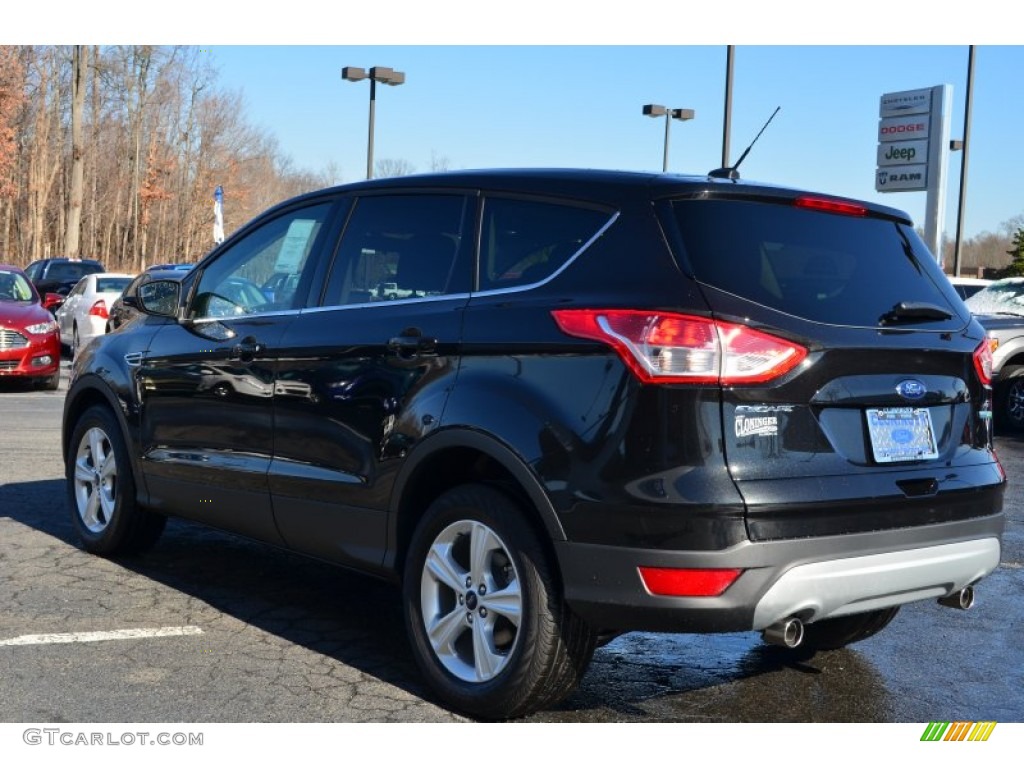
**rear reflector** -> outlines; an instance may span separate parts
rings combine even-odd
[[[721,595],[742,573],[742,569],[689,569],[646,567],[639,567],[638,571],[646,589],[651,595],[685,597],[712,597]]]
[[[601,341],[615,349],[626,364],[644,383],[680,383],[736,385],[765,383],[790,371],[807,356],[807,349],[790,341],[738,324],[716,321],[708,318],[665,312],[619,309],[595,310],[567,310],[551,312],[561,330],[569,335]]]

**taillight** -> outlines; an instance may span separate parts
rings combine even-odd
[[[798,198],[794,201],[796,206],[804,208],[826,212],[852,216],[867,216],[867,209],[863,206],[855,203],[816,197],[804,196]]]
[[[601,341],[615,349],[626,364],[643,383],[754,384],[767,382],[790,371],[806,357],[807,349],[794,343],[742,325],[674,313],[616,309],[600,310],[566,310],[551,312],[561,330],[569,335]]]
[[[713,597],[721,595],[742,573],[741,569],[692,569],[645,567],[640,566],[638,570],[642,581],[648,592],[653,595],[683,597]]]
[[[991,385],[993,364],[993,347],[990,340],[986,338],[976,349],[973,354],[973,360],[975,369],[982,384],[987,386]]]
[[[88,313],[91,316],[95,316],[104,319],[108,319],[109,315],[104,300],[100,299],[93,304]]]

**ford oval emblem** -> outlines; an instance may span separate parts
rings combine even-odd
[[[915,379],[907,379],[898,383],[896,387],[896,392],[905,399],[910,400],[918,400],[924,397],[927,392],[927,389],[924,383]]]

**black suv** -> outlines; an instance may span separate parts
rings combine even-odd
[[[434,692],[449,706],[481,718],[507,718],[550,706],[574,690],[599,642],[623,631],[716,632],[760,630],[771,643],[815,649],[838,648],[879,632],[905,602],[929,599],[967,608],[974,584],[999,565],[1005,477],[991,446],[990,346],[902,212],[873,205],[727,179],[616,172],[519,170],[457,173],[369,181],[285,201],[245,226],[181,280],[154,280],[139,287],[140,320],[96,341],[76,361],[64,414],[63,444],[72,519],[86,550],[105,555],[143,549],[157,541],[167,514],[188,518],[400,583],[412,652]],[[272,298],[258,288],[283,273],[296,290]]]
[[[73,259],[62,257],[56,257],[37,260],[28,265],[25,269],[26,274],[32,282],[41,298],[45,298],[47,293],[55,293],[65,297],[71,291],[81,278],[87,275],[105,272],[103,265],[100,261],[88,259]]]

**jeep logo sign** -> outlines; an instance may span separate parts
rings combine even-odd
[[[879,167],[899,165],[919,164],[927,160],[928,146],[927,140],[884,143],[878,146],[876,163]]]

